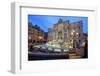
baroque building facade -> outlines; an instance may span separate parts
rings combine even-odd
[[[68,21],[64,21],[61,19],[60,18],[56,24],[55,23],[53,27],[48,29],[48,42],[51,42],[53,46],[54,45],[57,44],[55,43],[60,44],[65,47],[68,48],[78,47],[79,45],[79,43],[80,45],[83,37],[83,29],[82,31],[83,26],[82,21],[79,21],[71,23]]]
[[[46,42],[47,40],[46,33],[37,25],[33,25],[32,23],[28,23],[28,43],[30,44],[34,44],[32,45],[36,44],[34,45],[39,44]]]

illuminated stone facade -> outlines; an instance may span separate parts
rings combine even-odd
[[[82,22],[83,21],[79,21],[72,23],[71,23],[68,21],[63,21],[61,18],[60,20],[59,18],[58,23],[54,24],[54,26],[53,27],[48,29],[48,42],[50,42],[54,43],[54,44],[58,42],[59,43],[63,43],[61,44],[65,47],[73,47],[71,48],[76,47],[80,44],[83,37],[83,32],[82,27],[83,29]]]

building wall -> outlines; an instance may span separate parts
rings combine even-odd
[[[71,43],[72,42],[74,46],[74,43],[76,48],[78,43],[79,44],[80,44],[83,37],[83,32],[82,27],[83,29],[82,22],[82,21],[75,22],[73,23],[69,23],[69,21],[64,21],[60,19],[59,18],[58,23],[55,24],[54,27],[50,28],[48,34],[48,41],[54,41],[59,42],[60,41],[66,43]]]
[[[32,43],[32,44],[43,43],[45,40],[46,42],[45,32],[37,26],[33,25],[30,23],[28,23],[28,38],[29,44]]]

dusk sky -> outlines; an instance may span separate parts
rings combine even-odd
[[[55,23],[57,23],[60,18],[64,20],[65,21],[69,20],[70,23],[80,21],[80,19],[83,23],[83,31],[84,33],[88,33],[88,17],[74,16],[55,16],[47,15],[49,16],[45,15],[28,15],[28,22],[30,22],[34,25],[38,25],[40,28],[46,32],[48,32],[48,28],[52,27],[50,28],[52,28]]]

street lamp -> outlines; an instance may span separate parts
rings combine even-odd
[[[76,34],[77,38],[79,35],[78,31]]]
[[[72,39],[73,49],[74,47],[74,42],[75,30],[72,30],[71,33]]]

